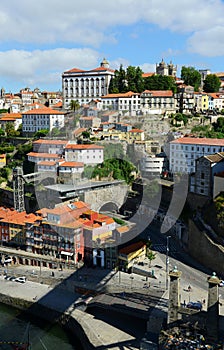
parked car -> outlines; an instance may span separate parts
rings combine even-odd
[[[219,284],[220,287],[224,287],[224,280],[221,280],[221,282]]]
[[[15,278],[15,281],[21,283],[25,283],[26,281],[26,277],[24,276],[19,277]]]
[[[202,309],[202,303],[198,301],[199,302],[190,302],[187,304],[187,308],[189,308],[199,310],[201,311]]]
[[[11,257],[7,256],[5,256],[3,260],[1,258],[1,264],[3,265],[7,263],[11,263],[13,261]]]
[[[14,276],[10,276],[6,275],[4,278],[6,279],[4,280],[11,281],[15,281],[16,277]]]

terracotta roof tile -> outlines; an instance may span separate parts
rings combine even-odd
[[[65,148],[66,149],[79,149],[83,150],[88,149],[102,149],[105,147],[94,144],[70,144],[68,143]]]
[[[170,142],[172,144],[188,144],[209,145],[220,146],[224,146],[224,139],[207,138],[187,137],[181,137],[183,138],[176,139]]]
[[[62,163],[61,162],[60,167],[75,167],[73,168],[80,167],[84,167],[84,163],[80,162],[66,162],[66,161]]]

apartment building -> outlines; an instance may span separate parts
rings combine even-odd
[[[99,164],[103,162],[104,158],[103,146],[101,146],[94,144],[77,144],[70,142],[65,146],[65,161],[70,162],[80,162],[85,164],[86,165],[94,165]]]
[[[125,114],[126,113],[134,115],[138,115],[140,112],[145,114],[146,113],[153,113],[160,114],[166,111],[175,112],[175,101],[173,93],[171,90],[163,91],[150,90],[146,90],[141,93],[135,93],[131,91],[125,93],[111,94],[106,95],[101,97],[103,109],[111,108],[114,110],[120,111]]]
[[[51,153],[42,153],[34,152],[30,152],[27,154],[29,162],[33,162],[36,163],[36,164],[40,162],[47,161],[54,162],[62,160],[63,162],[63,160],[60,155],[61,154]]]
[[[114,74],[114,70],[110,69],[108,61],[104,58],[99,67],[91,70],[85,70],[74,68],[64,72],[62,75],[62,91],[64,104],[64,108],[68,109],[72,100],[77,100],[80,104],[86,104],[92,100],[108,94],[110,81]]]
[[[22,129],[24,134],[29,136],[43,129],[49,130],[49,133],[54,128],[62,128],[64,125],[64,119],[65,113],[63,112],[46,107],[42,108],[35,108],[22,113],[22,125],[23,125]]]
[[[195,161],[199,158],[203,156],[209,155],[220,152],[224,152],[224,140],[222,139],[203,138],[189,137],[184,137],[176,139],[170,142],[169,147],[169,156],[170,170],[175,173],[175,172],[186,173],[191,173],[195,172]]]
[[[38,139],[40,140],[33,141],[33,152],[38,153],[45,153],[62,154],[64,149],[64,148],[68,142],[67,140],[62,140],[44,139]]]
[[[196,92],[194,94],[194,102],[196,111],[199,112],[207,111],[209,108],[209,98],[208,94],[204,93]]]
[[[148,178],[149,177],[155,176],[160,177],[160,176],[162,173],[167,167],[167,161],[165,157],[163,156],[154,156],[156,155],[149,156],[149,155],[140,159],[140,168],[142,176]]]
[[[214,176],[220,174],[224,173],[224,152],[220,152],[214,154],[203,156],[196,160],[196,165],[195,174],[191,178],[191,182],[190,191],[195,193],[201,195],[205,196],[209,198],[213,198],[214,194]],[[224,192],[224,187],[222,189]]]

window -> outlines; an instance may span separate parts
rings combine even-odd
[[[205,177],[205,175],[202,171],[201,175],[201,179],[204,179]]]

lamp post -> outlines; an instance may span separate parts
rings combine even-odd
[[[166,250],[166,290],[168,290],[168,278],[169,262],[169,238],[171,238],[171,236],[167,236],[166,239],[167,239]]]

